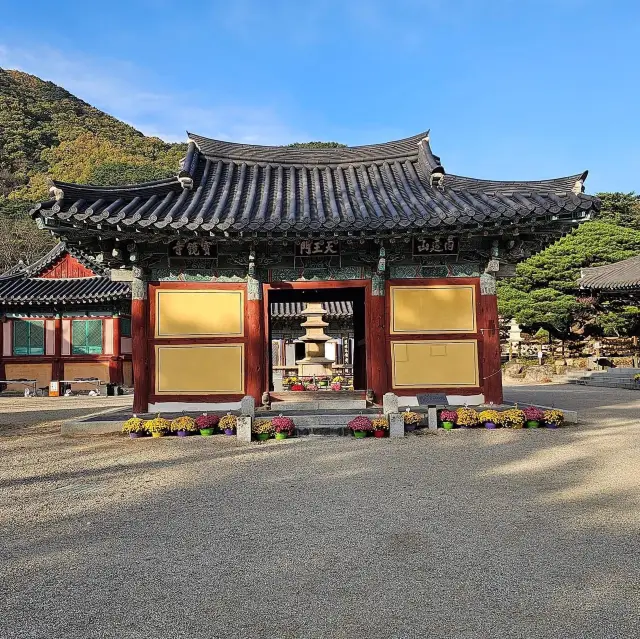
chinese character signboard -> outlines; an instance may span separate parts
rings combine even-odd
[[[183,265],[188,262],[198,266],[204,265],[211,266],[216,266],[218,257],[217,243],[204,238],[195,238],[188,240],[182,239],[169,246],[169,262],[179,262]]]
[[[457,237],[452,235],[443,237],[413,237],[413,257],[438,256],[444,256],[457,255],[459,248],[459,241]]]
[[[340,266],[340,243],[338,240],[318,239],[302,240],[295,245],[295,265]]]
[[[296,244],[295,253],[295,257],[326,256],[332,255],[339,256],[340,254],[340,243],[336,240],[329,240],[320,239],[316,240],[306,240]]]

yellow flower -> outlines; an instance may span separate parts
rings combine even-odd
[[[548,424],[554,424],[559,425],[564,422],[564,415],[562,411],[557,409],[549,409],[544,411],[544,421]]]
[[[405,425],[415,424],[419,424],[422,418],[420,414],[413,412],[409,411],[405,411],[402,413]]]
[[[382,417],[377,417],[372,420],[373,429],[376,430],[387,430],[389,427],[388,421],[386,418]]]
[[[219,427],[221,430],[230,429],[235,429],[237,425],[237,416],[230,414],[228,414],[221,418],[219,423]]]
[[[270,434],[274,432],[273,425],[271,419],[262,418],[260,419],[254,419],[252,426],[252,432],[255,434],[261,434],[266,433]]]
[[[121,430],[125,433],[129,433],[133,432],[138,433],[145,431],[145,422],[140,418],[136,417],[132,417],[124,422]]]
[[[476,426],[479,422],[479,417],[478,412],[474,409],[464,407],[457,409],[457,424],[460,426]]]

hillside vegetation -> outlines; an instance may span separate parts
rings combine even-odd
[[[100,185],[133,183],[175,175],[180,160],[186,149],[185,144],[168,144],[157,138],[147,137],[132,127],[84,102],[59,86],[22,72],[0,69],[0,273],[20,259],[29,261],[39,256],[56,241],[47,234],[39,231],[26,214],[32,204],[48,196],[47,178]]]

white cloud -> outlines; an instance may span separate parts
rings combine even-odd
[[[130,124],[147,135],[155,135],[167,141],[186,141],[186,130],[216,138],[259,144],[282,144],[309,137],[305,133],[287,125],[273,107],[253,108],[241,104],[223,103],[208,105],[199,104],[196,97],[187,93],[174,94],[156,90],[151,79],[140,69],[125,61],[109,59],[100,60],[77,56],[48,47],[31,48],[27,51],[0,45],[0,68],[17,69],[56,83],[90,104]]]

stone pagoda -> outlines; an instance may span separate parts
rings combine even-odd
[[[331,339],[324,331],[329,324],[321,319],[325,313],[322,303],[307,303],[306,308],[301,313],[306,319],[300,326],[305,329],[305,334],[299,338],[305,345],[305,357],[297,361],[299,377],[319,377],[331,375],[333,361],[325,356],[325,343]]]

